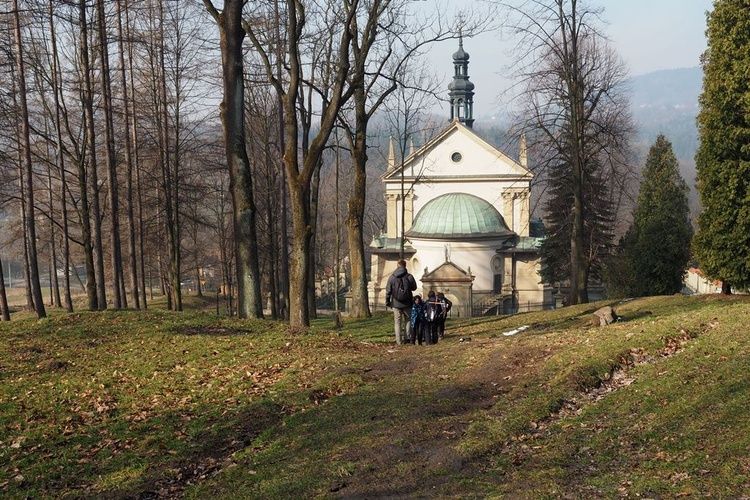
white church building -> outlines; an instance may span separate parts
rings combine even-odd
[[[469,317],[484,314],[501,314],[541,308],[553,303],[552,288],[540,282],[540,239],[530,231],[530,188],[533,175],[528,169],[525,142],[522,138],[518,161],[503,153],[473,131],[473,85],[468,78],[468,55],[460,42],[458,51],[453,55],[455,71],[454,78],[450,85],[451,123],[421,147],[396,164],[392,146],[388,167],[383,179],[386,188],[387,216],[386,231],[371,242],[372,262],[369,295],[372,309],[379,309],[385,305],[385,286],[400,257],[402,232],[404,239],[404,258],[418,285],[417,293],[426,296],[429,291],[443,292],[453,303],[453,316]]]

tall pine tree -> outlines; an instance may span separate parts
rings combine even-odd
[[[633,224],[626,239],[626,254],[632,276],[635,296],[675,294],[682,289],[684,274],[690,258],[690,243],[694,233],[689,218],[688,193],[689,189],[685,181],[680,175],[677,161],[670,142],[661,133],[650,149],[642,174],[643,178],[638,197]]]
[[[571,255],[570,239],[573,228],[573,215],[574,180],[569,164],[561,163],[555,166],[550,166],[548,171],[549,197],[544,206],[545,237],[540,248],[542,259],[541,277],[543,282],[555,284],[568,281],[570,277]],[[589,161],[583,171],[583,195],[587,201],[583,215],[584,264],[587,268],[589,277],[596,280],[600,279],[603,263],[612,250],[614,211],[607,192],[607,182],[598,163],[594,161]]]
[[[698,188],[703,211],[698,218],[698,232],[694,240],[694,248],[701,269],[708,277],[723,281],[722,293],[730,293],[731,287],[744,288],[750,284],[750,77],[750,0],[717,0],[708,18],[707,36],[708,46],[701,59],[704,73],[703,91],[699,101],[701,108],[698,118],[700,144],[696,157]]]

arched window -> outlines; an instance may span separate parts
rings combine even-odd
[[[411,260],[409,272],[414,276],[416,280],[421,280],[423,273],[423,269],[420,269],[420,262],[417,257],[413,257]]]

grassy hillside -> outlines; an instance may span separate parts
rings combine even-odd
[[[293,330],[280,323],[219,318],[206,312],[129,311],[59,315],[40,321],[29,319],[0,324],[0,495],[5,497],[210,498],[408,497],[477,498],[579,498],[708,496],[734,498],[750,495],[750,338],[750,298],[674,296],[611,303],[625,321],[604,328],[590,327],[590,314],[599,304],[506,317],[450,321],[447,339],[436,346],[393,346],[391,337],[392,319],[386,315],[359,322],[347,322],[342,330],[330,332],[331,319],[322,320],[308,331]],[[521,326],[529,327],[513,335],[504,335]]]

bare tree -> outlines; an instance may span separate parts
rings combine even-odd
[[[65,307],[67,312],[73,311],[70,283],[70,238],[68,209],[67,205],[68,199],[68,189],[65,166],[65,153],[63,143],[63,131],[60,96],[61,88],[61,78],[60,63],[54,17],[54,5],[53,0],[49,0],[48,9],[50,35],[52,72],[51,77],[51,87],[53,94],[56,157],[57,167],[60,178],[60,202],[61,208],[63,237],[62,241],[63,245],[63,266]]]
[[[268,305],[271,318],[278,319],[280,314],[279,285],[279,269],[286,256],[279,252],[279,223],[281,211],[281,198],[278,187],[280,174],[282,167],[277,147],[278,138],[277,117],[277,100],[274,90],[264,82],[253,78],[253,74],[258,68],[250,63],[248,69],[252,84],[248,86],[247,101],[248,152],[250,157],[256,189],[255,198],[259,216],[257,220],[259,241],[260,267],[263,278],[262,286],[269,298]]]
[[[123,103],[130,101],[131,107],[125,107],[125,116],[129,118],[129,129],[131,138],[129,142],[132,149],[132,157],[129,161],[128,167],[128,198],[135,198],[129,202],[129,212],[134,204],[137,209],[137,214],[133,214],[133,221],[129,213],[130,231],[135,233],[135,242],[130,243],[138,255],[137,261],[139,277],[140,293],[143,309],[147,309],[145,264],[146,260],[145,247],[145,236],[143,186],[141,179],[141,155],[138,128],[134,63],[134,45],[128,6],[128,0],[125,0],[124,19],[120,16],[120,21],[124,21],[124,41],[126,39],[129,81],[123,83]],[[135,172],[135,185],[133,186],[133,173],[130,169],[130,161]],[[133,229],[137,218],[137,232]],[[130,266],[134,265],[132,256]],[[137,273],[131,269],[132,274]],[[129,87],[130,93],[126,92]]]
[[[97,166],[97,149],[94,117],[93,94],[91,78],[92,71],[90,61],[87,11],[86,0],[80,0],[78,5],[79,21],[79,30],[81,70],[83,87],[81,93],[84,109],[88,154],[88,170],[82,160],[79,164],[79,181],[82,199],[82,216],[85,233],[89,232],[93,241],[93,269],[89,269],[88,252],[87,250],[87,288],[89,305],[89,309],[106,309],[107,305],[104,271],[101,214],[99,198],[99,188]],[[87,186],[80,182],[86,182],[87,177],[91,187],[90,219],[88,213],[88,200],[86,194]],[[84,244],[89,240],[84,234]]]
[[[31,153],[31,146],[29,126],[29,109],[28,109],[23,47],[18,0],[13,0],[13,15],[16,51],[16,60],[18,81],[19,99],[21,118],[24,177],[23,183],[25,190],[24,196],[25,216],[25,230],[29,261],[29,278],[33,300],[33,304],[38,318],[47,317],[40,284],[36,235],[34,192],[34,180]]]
[[[310,196],[314,177],[321,164],[320,160],[340,110],[353,91],[346,83],[351,69],[349,56],[352,39],[356,30],[355,21],[359,0],[345,0],[339,5],[324,6],[309,4],[310,12],[305,9],[308,5],[298,0],[287,0],[283,17],[286,23],[287,47],[282,78],[277,78],[275,56],[268,51],[263,39],[265,24],[245,22],[244,27],[256,51],[263,62],[268,80],[282,98],[284,114],[284,160],[291,204],[293,241],[291,251],[289,306],[290,322],[293,326],[309,326],[310,314],[308,302],[309,272],[309,260],[311,253],[312,230]],[[324,32],[331,28],[335,29],[336,44],[331,49],[331,67],[335,70],[328,89],[316,91],[320,99],[320,122],[317,132],[309,143],[306,155],[300,160],[300,124],[297,113],[297,107],[305,82],[310,80],[315,68],[305,64],[305,42],[310,34]]]
[[[120,231],[119,186],[116,161],[112,96],[111,76],[109,60],[109,48],[107,26],[105,14],[104,0],[97,0],[97,28],[99,47],[98,53],[101,65],[100,72],[100,79],[104,128],[104,137],[110,217],[110,253],[111,271],[113,283],[113,304],[116,309],[127,307],[127,298],[123,291],[123,272]]]
[[[443,23],[444,13],[441,8],[424,16],[418,9],[415,13],[404,3],[381,0],[363,4],[363,12],[359,17],[363,22],[352,43],[353,85],[354,89],[351,117],[345,116],[342,120],[349,133],[351,152],[354,165],[354,185],[348,203],[347,230],[351,268],[351,307],[349,314],[354,317],[365,317],[370,315],[367,286],[364,245],[364,224],[367,178],[367,168],[368,130],[370,121],[391,95],[399,89],[412,91],[410,99],[434,98],[437,82],[433,75],[427,75],[418,60],[427,45],[459,36],[459,31]],[[486,28],[488,17],[481,18],[474,12],[461,14],[464,32],[468,34],[479,32]],[[404,136],[402,152],[403,159],[408,140]],[[404,101],[399,100],[399,107]]]
[[[586,197],[584,188],[590,168],[609,167],[609,181],[613,183],[616,177],[613,173],[622,165],[632,127],[624,91],[626,67],[599,30],[601,9],[590,8],[581,0],[526,0],[516,4],[504,3],[511,13],[511,22],[519,36],[519,72],[522,76],[522,97],[525,104],[522,121],[530,137],[530,149],[535,150],[538,157],[537,169],[552,165],[565,165],[570,169],[572,208],[569,243],[570,255],[568,305],[587,302],[590,262],[584,222],[593,200]],[[594,191],[591,196],[608,197],[610,193]]]
[[[134,174],[135,165],[134,156],[134,142],[131,127],[131,111],[132,107],[129,101],[128,84],[125,55],[125,32],[123,28],[123,18],[126,14],[128,5],[127,0],[117,0],[117,23],[119,68],[122,99],[122,123],[124,130],[126,173],[127,178],[126,185],[127,212],[128,228],[128,248],[129,274],[132,302],[135,309],[140,309],[140,301],[137,260],[135,213],[135,197]]]
[[[3,321],[10,321],[10,313],[7,298],[5,285],[3,271],[3,265],[1,257],[0,259],[0,318]]]
[[[391,48],[377,46],[380,18],[386,13],[391,1],[375,1],[370,4],[364,27],[356,32],[352,45],[354,71],[353,86],[355,90],[353,96],[353,123],[347,126],[352,157],[354,165],[354,184],[348,203],[348,215],[346,220],[351,272],[351,300],[350,317],[370,317],[369,302],[367,292],[366,266],[363,228],[366,196],[367,172],[368,124],[373,115],[389,94],[397,88],[396,79],[386,77],[383,70],[393,53]],[[371,63],[371,52],[382,51],[381,59],[376,63]],[[394,20],[398,15],[393,13],[389,18],[388,28],[393,30]],[[375,89],[380,90],[374,100],[370,102],[368,94]],[[387,81],[385,89],[377,89],[383,79]],[[334,276],[338,284],[338,268]],[[349,122],[344,118],[344,124]]]
[[[242,25],[242,10],[245,2],[241,0],[225,0],[223,10],[219,11],[210,0],[204,0],[205,7],[215,20],[219,28],[222,57],[222,76],[224,97],[221,107],[221,113],[227,162],[230,175],[230,189],[233,201],[233,213],[238,294],[238,315],[243,318],[257,318],[263,316],[263,312],[258,260],[256,226],[255,228],[256,209],[253,197],[253,185],[245,142],[244,99],[243,41],[246,35]]]

